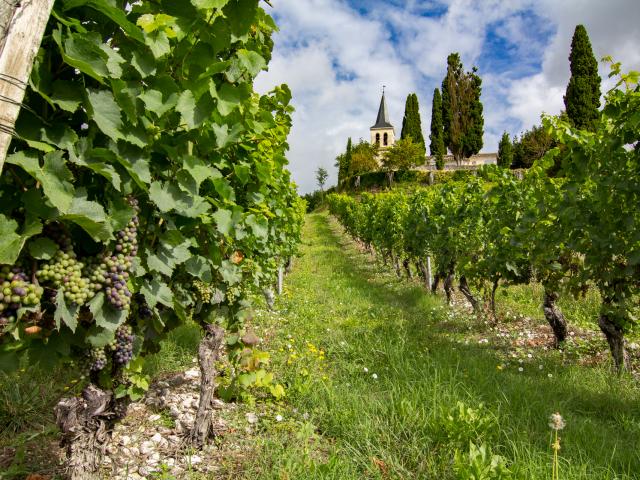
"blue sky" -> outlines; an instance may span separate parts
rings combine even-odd
[[[289,150],[290,169],[302,194],[316,189],[314,172],[321,165],[330,172],[329,185],[336,181],[335,157],[344,150],[348,138],[368,140],[370,127],[375,121],[382,85],[386,85],[387,99],[391,120],[399,136],[406,96],[414,91],[418,95],[424,136],[428,139],[433,89],[440,86],[445,70],[448,53],[459,52],[466,70],[476,66],[483,81],[482,97],[485,121],[484,152],[495,151],[503,130],[515,135],[539,122],[541,113],[557,114],[563,106],[563,96],[569,76],[568,54],[575,24],[585,24],[597,59],[610,54],[626,68],[640,70],[640,2],[636,0],[427,0],[272,0],[273,9],[267,8],[281,29],[274,37],[275,47],[269,71],[261,73],[256,84],[258,91],[267,91],[276,84],[288,83],[292,90],[295,109]],[[606,65],[600,65],[604,91],[611,83]]]

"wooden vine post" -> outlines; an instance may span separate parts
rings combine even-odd
[[[14,130],[14,126],[18,116],[32,68],[34,59],[39,49],[53,4],[55,0],[0,0],[0,155],[0,171],[1,173]]]

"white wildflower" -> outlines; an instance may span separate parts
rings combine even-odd
[[[519,372],[523,372],[524,371],[523,367],[519,367],[518,370]]]
[[[367,372],[369,371],[367,367],[364,367],[363,369],[365,373],[369,373]]]
[[[549,427],[554,430],[559,431],[557,430],[562,430],[565,426],[565,422],[561,415],[557,412],[556,412],[549,417]]]
[[[281,422],[283,419],[282,415],[280,415],[278,414],[275,418],[277,422]]]
[[[373,373],[372,376],[373,379],[376,380],[378,379],[378,375],[375,373]]]

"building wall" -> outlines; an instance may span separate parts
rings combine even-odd
[[[395,142],[395,133],[393,128],[379,128],[375,129],[371,129],[371,143],[374,144],[376,143],[376,134],[380,134],[380,140],[379,147],[383,149],[392,146]],[[383,139],[386,132],[388,136],[388,145],[386,146],[383,145]]]

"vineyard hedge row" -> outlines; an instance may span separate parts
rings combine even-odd
[[[519,284],[537,280],[544,286],[544,312],[560,344],[566,336],[566,322],[556,304],[559,294],[581,295],[587,288],[598,288],[602,299],[598,325],[607,338],[615,363],[620,370],[627,367],[628,358],[624,347],[624,334],[636,326],[640,295],[640,122],[640,93],[636,73],[620,74],[618,64],[612,73],[621,75],[618,84],[609,94],[596,132],[577,130],[557,118],[546,118],[544,123],[559,145],[524,173],[522,180],[497,167],[485,167],[477,175],[424,188],[411,193],[362,194],[359,200],[345,194],[333,194],[328,197],[329,207],[350,234],[399,266],[401,260],[416,262],[421,272],[425,272],[425,259],[432,256],[435,267],[435,285],[442,280],[449,296],[454,278],[459,278],[460,289],[478,312],[484,304],[494,305],[495,291],[499,284]],[[482,292],[485,302],[478,298],[478,291]]]

